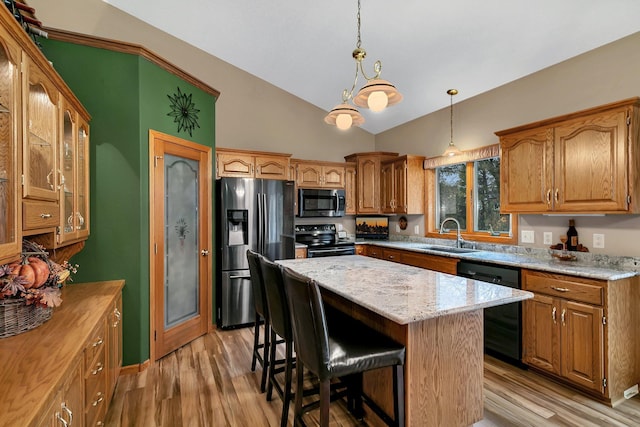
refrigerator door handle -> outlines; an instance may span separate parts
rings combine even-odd
[[[268,194],[264,193],[262,202],[263,218],[264,223],[263,228],[263,241],[262,254],[267,255],[267,245],[269,233],[269,228],[270,220],[267,208],[268,207],[267,200],[267,195]]]
[[[257,197],[258,229],[257,237],[258,237],[257,247],[257,251],[262,254],[263,252],[264,228],[264,216],[262,200],[262,194],[257,192]]]

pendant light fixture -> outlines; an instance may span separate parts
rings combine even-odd
[[[357,38],[356,49],[352,52],[352,56],[356,62],[356,69],[354,82],[350,90],[344,89],[342,96],[342,103],[332,109],[324,119],[326,123],[336,125],[339,129],[344,130],[348,129],[352,126],[358,126],[364,123],[364,119],[355,107],[349,104],[350,99],[356,105],[363,108],[369,108],[375,112],[384,110],[387,106],[391,106],[400,102],[403,97],[397,90],[394,85],[387,81],[380,78],[382,66],[381,61],[376,61],[374,65],[374,77],[368,77],[364,71],[362,63],[366,56],[366,52],[361,46],[361,37],[360,0],[358,0],[357,19]],[[359,71],[367,82],[359,91],[355,97],[353,95],[357,82]]]
[[[458,90],[454,89],[449,89],[446,93],[450,95],[450,140],[449,144],[447,148],[443,154],[443,156],[454,156],[463,153],[454,145],[453,138],[453,96],[458,94]]]

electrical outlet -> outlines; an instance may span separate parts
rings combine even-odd
[[[605,241],[604,234],[593,234],[593,248],[604,248],[605,246]]]
[[[532,230],[522,230],[521,233],[521,239],[522,243],[534,243],[534,231]]]
[[[631,387],[624,391],[624,395],[623,393],[625,399],[629,399],[634,396],[638,394],[639,391],[638,384],[635,384],[635,385]]]
[[[553,244],[553,241],[552,232],[544,232],[543,235],[543,242],[545,245],[549,245]]]
[[[398,234],[401,230],[399,224],[396,224],[395,229],[397,233],[398,231]]]
[[[419,225],[415,225],[414,228],[414,233],[415,235],[419,235],[420,231]]]

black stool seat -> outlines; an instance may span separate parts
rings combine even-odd
[[[304,424],[302,417],[304,413],[319,406],[321,427],[329,426],[330,381],[338,377],[347,384],[347,407],[357,417],[362,417],[362,402],[366,403],[384,422],[391,426],[404,426],[404,375],[405,347],[362,323],[335,310],[325,310],[318,284],[314,281],[285,268],[283,272],[286,294],[292,321],[296,354],[297,388],[301,390],[304,367],[317,377],[320,383],[320,401],[302,407],[302,393],[295,393],[295,425]],[[382,409],[365,395],[362,390],[362,373],[369,370],[391,366],[393,370],[394,413],[396,419],[392,419]]]
[[[358,321],[351,319],[342,322],[338,327],[330,327],[328,340],[329,348],[329,358],[327,362],[327,373],[332,377],[340,377],[356,373],[389,366],[404,364],[405,356],[405,350],[404,346],[375,331]]]

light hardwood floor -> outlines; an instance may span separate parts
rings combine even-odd
[[[114,398],[106,418],[106,425],[120,427],[194,427],[241,426],[254,427],[279,426],[282,404],[276,392],[271,402],[267,402],[265,395],[259,392],[260,368],[251,373],[250,367],[253,333],[251,327],[229,331],[217,330],[196,340],[153,364],[143,372],[119,378]],[[549,380],[533,372],[516,368],[488,356],[485,361],[484,390],[485,394],[484,419],[473,426],[479,427],[534,426],[640,426],[640,398],[636,396],[613,409],[579,393]],[[331,404],[332,426],[359,426],[366,425],[353,419],[339,401]],[[318,424],[314,413],[305,418],[308,425]],[[292,426],[293,404],[288,419]]]

